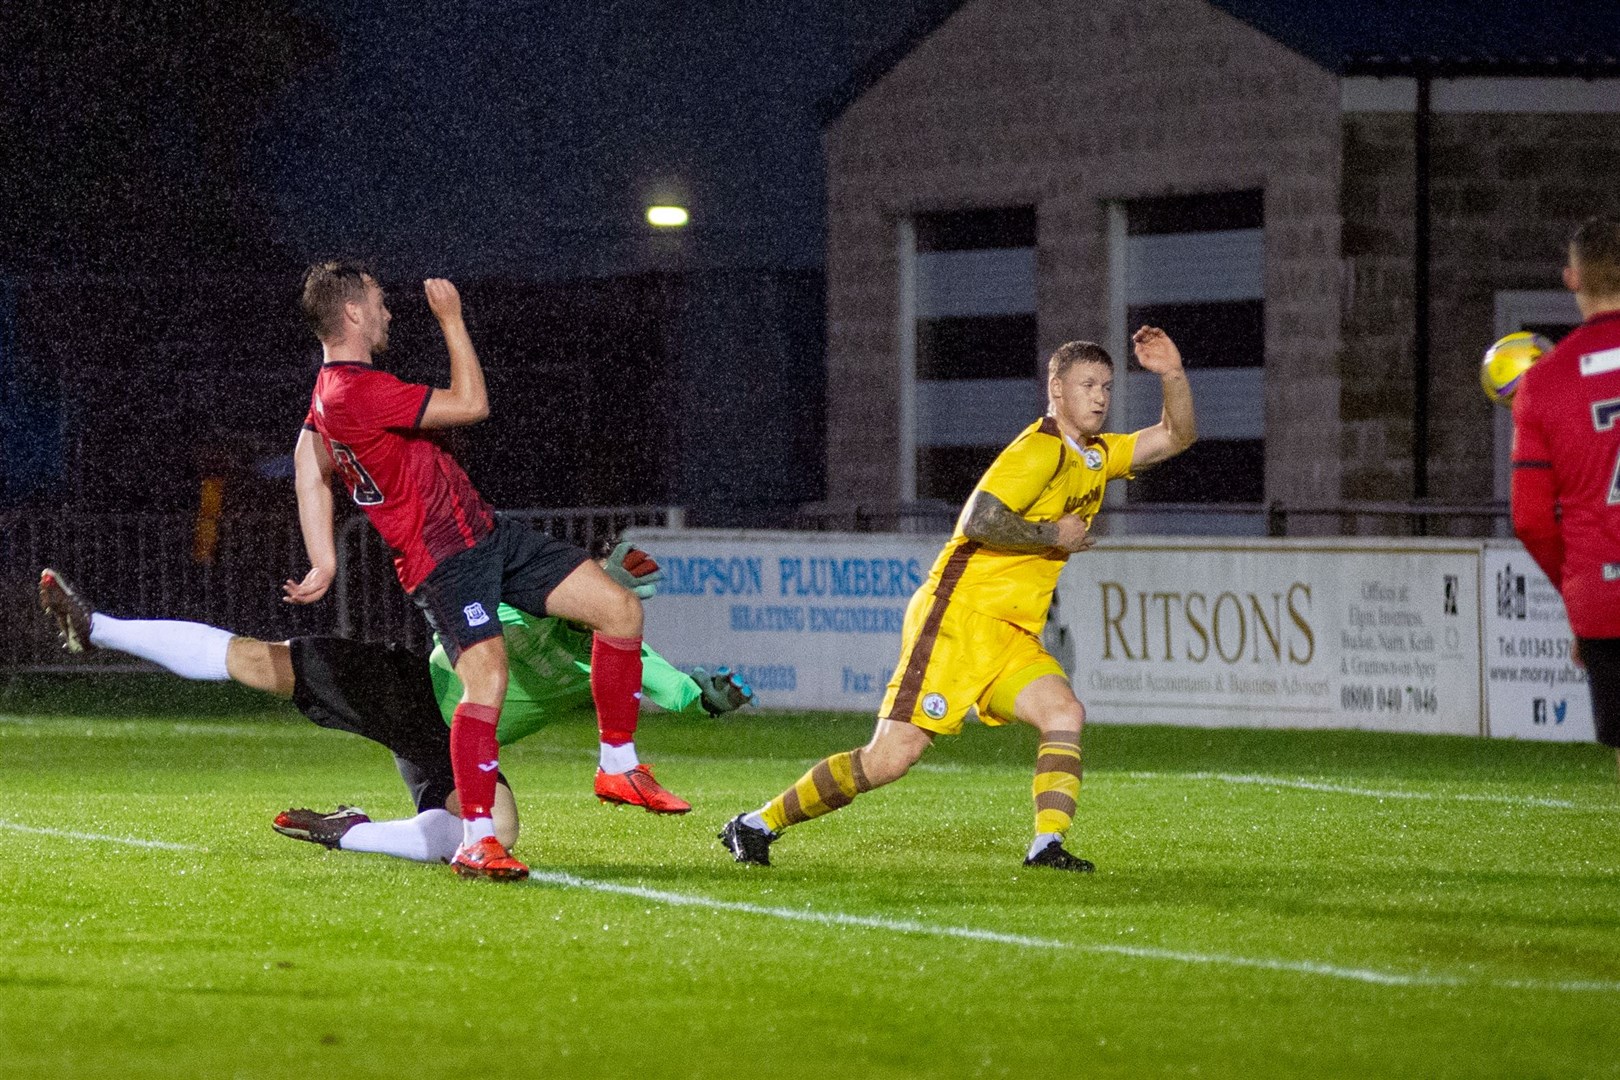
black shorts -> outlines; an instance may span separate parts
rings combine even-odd
[[[289,643],[294,677],[293,703],[315,725],[350,732],[383,745],[392,752],[402,778],[410,790],[418,812],[443,807],[455,787],[449,752],[449,729],[438,708],[428,662],[400,645],[321,636],[292,638]]]
[[[452,664],[456,664],[462,651],[482,641],[500,636],[503,630],[495,608],[502,602],[537,617],[546,616],[546,602],[552,590],[589,557],[585,551],[516,520],[496,515],[494,530],[471,548],[451,556],[429,573],[410,596],[441,640]]]
[[[1579,638],[1579,647],[1586,669],[1592,702],[1592,710],[1597,741],[1604,745],[1620,749],[1620,638],[1607,638],[1601,639]]]

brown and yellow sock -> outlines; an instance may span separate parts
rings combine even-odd
[[[1037,834],[1064,834],[1070,826],[1076,811],[1076,802],[1081,782],[1080,731],[1054,731],[1047,733],[1039,747],[1032,789],[1035,803],[1035,830]]]
[[[823,815],[848,805],[860,793],[870,790],[871,786],[862,769],[860,748],[852,751],[836,754],[818,763],[793,785],[769,803],[761,812],[764,822],[776,834],[785,828]]]

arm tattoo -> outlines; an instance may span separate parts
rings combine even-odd
[[[986,491],[980,491],[975,497],[963,529],[964,536],[987,546],[1010,551],[1030,553],[1044,552],[1056,546],[1057,524],[1033,522],[1015,512],[997,497]]]

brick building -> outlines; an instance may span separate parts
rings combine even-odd
[[[1375,30],[1338,4],[1313,26],[1266,23],[1260,5],[1187,0],[966,0],[858,80],[828,119],[828,501],[836,505],[960,501],[991,455],[1044,407],[1043,357],[1066,339],[1097,339],[1122,358],[1129,327],[1154,321],[1181,340],[1195,390],[1202,441],[1186,455],[1114,496],[1138,509],[1197,502],[1217,514],[1116,514],[1114,528],[1244,533],[1268,528],[1261,504],[1297,509],[1376,500],[1484,504],[1505,498],[1505,410],[1493,410],[1476,388],[1478,355],[1495,336],[1521,326],[1564,328],[1577,318],[1558,281],[1565,237],[1582,216],[1620,209],[1620,24],[1577,2],[1543,23],[1490,24],[1461,5],[1425,14],[1430,43],[1417,58],[1380,58]],[[1111,427],[1140,427],[1158,415],[1156,379],[1120,372]],[[1292,514],[1288,532],[1404,530],[1413,519]],[[1451,517],[1426,527],[1472,531],[1482,524]]]

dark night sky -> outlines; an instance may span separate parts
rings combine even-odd
[[[743,3],[695,3],[670,0],[423,0],[302,0],[339,31],[333,61],[305,73],[279,103],[254,146],[253,171],[274,190],[275,227],[298,249],[352,247],[453,273],[465,267],[543,276],[622,271],[647,262],[641,212],[649,197],[667,193],[689,202],[695,225],[685,236],[687,264],[816,265],[821,259],[824,190],[817,107],[863,63],[953,5],[947,0],[765,0]],[[1364,0],[1303,4],[1290,0],[1223,0],[1223,6],[1332,67],[1347,53],[1550,54],[1597,37],[1605,49],[1615,45],[1611,0],[1568,0],[1544,5],[1512,0]]]
[[[3,7],[0,113],[0,264],[22,270],[74,266],[115,274],[143,264],[298,265],[316,253],[368,253],[390,274],[500,274],[536,278],[605,274],[657,266],[814,266],[820,263],[824,220],[819,106],[862,65],[955,5],[949,0],[764,0],[730,3],[610,0],[21,0]],[[1546,6],[1507,0],[1365,0],[1304,4],[1291,0],[1218,0],[1226,8],[1331,66],[1348,51],[1552,54],[1586,42],[1620,53],[1613,0],[1566,0]],[[678,256],[652,253],[641,213],[650,197],[680,197],[694,213]],[[1079,62],[1108,62],[1106,48]]]
[[[900,35],[928,0],[830,0],[711,5],[603,0],[483,0],[479,3],[308,0],[309,9],[337,33],[332,57],[302,73],[276,102],[250,142],[248,173],[269,196],[274,231],[296,250],[354,249],[372,252],[379,260],[458,274],[473,269],[552,277],[633,269],[645,259],[645,200],[666,192],[691,206],[690,260],[731,265],[814,265],[820,261],[823,186],[817,105],[865,59]]]

